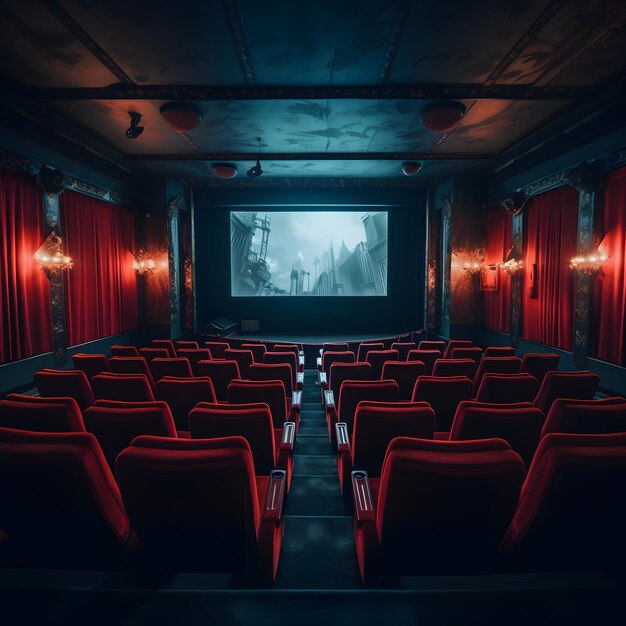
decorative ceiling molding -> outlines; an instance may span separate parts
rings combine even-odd
[[[383,62],[377,83],[382,84],[386,83],[389,77],[406,23],[411,7],[411,0],[401,0],[398,5],[394,21],[392,25],[391,32],[383,58]]]
[[[252,86],[256,84],[256,77],[252,63],[250,52],[247,44],[242,24],[237,7],[236,0],[222,0],[223,7],[237,56],[242,72],[246,84]]]

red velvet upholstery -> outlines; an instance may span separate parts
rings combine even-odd
[[[103,373],[96,376],[92,379],[92,387],[96,399],[101,399],[121,401],[136,402],[154,401],[154,396],[152,388],[146,376],[142,374],[127,374]]]
[[[198,342],[196,341],[176,341],[174,343],[177,354],[179,349],[198,349],[199,347]]]
[[[413,342],[395,342],[391,344],[391,349],[398,351],[400,361],[408,361],[408,356],[410,351],[417,349],[417,345]]]
[[[209,377],[184,378],[164,377],[159,380],[156,387],[156,398],[168,404],[172,413],[177,430],[185,431],[189,430],[188,416],[191,410],[200,402],[209,402],[213,403],[217,401],[212,381]]]
[[[218,401],[227,401],[227,388],[230,382],[241,378],[237,362],[233,360],[213,360],[211,361],[201,361],[198,365],[198,372],[200,376],[208,376],[212,381],[216,397]]]
[[[58,568],[88,567],[95,568],[120,566],[130,534],[130,526],[118,488],[95,437],[89,433],[39,433],[0,428],[0,491],[2,498],[0,526],[9,534],[9,554],[5,556],[9,564],[14,561],[21,566],[42,566]]]
[[[552,371],[557,369],[561,357],[557,354],[547,353],[527,353],[523,356],[520,368],[520,373],[529,373],[535,377],[541,386],[548,371]]]
[[[513,514],[524,476],[524,464],[502,439],[457,442],[402,438],[393,439],[388,448],[378,489],[372,484],[374,513],[361,521],[355,520],[355,537],[361,574],[364,581],[370,581],[380,574],[404,574],[479,571],[495,559],[499,542]]]
[[[273,346],[273,351],[278,352],[291,352],[295,354],[296,358],[300,357],[299,356],[300,349],[298,345],[294,343],[278,343]]]
[[[381,379],[384,380],[393,380],[398,384],[399,390],[399,401],[410,401],[415,384],[418,377],[425,374],[425,367],[423,363],[418,361],[409,362],[388,361],[384,364]]]
[[[155,381],[148,366],[148,363],[144,357],[139,356],[135,357],[112,357],[109,361],[110,371],[119,374],[144,374],[153,388],[153,390]]]
[[[94,376],[100,373],[110,370],[107,357],[103,354],[90,354],[78,353],[72,356],[72,359],[75,369],[83,371],[89,380]]]
[[[253,353],[249,350],[229,349],[224,352],[225,359],[237,361],[241,377],[247,379],[249,375],[249,368],[253,361]]]
[[[144,357],[148,363],[155,358],[169,358],[170,354],[168,349],[164,347],[163,348],[155,347],[144,347],[139,350],[140,356]]]
[[[113,357],[138,357],[139,355],[138,349],[134,346],[112,345],[111,348],[111,353]]]
[[[167,349],[169,358],[176,358],[176,353],[175,349],[174,344],[170,339],[164,339],[160,340],[155,338],[150,344],[154,347]]]
[[[284,386],[287,399],[291,399],[292,393],[294,389],[292,379],[292,370],[290,365],[285,363],[277,364],[255,363],[249,367],[249,378],[256,381],[281,380]]]
[[[275,578],[283,529],[282,515],[274,520],[264,516],[262,509],[269,482],[267,477],[256,477],[250,445],[241,437],[198,440],[180,440],[151,437],[140,437],[116,459],[116,473],[131,521],[144,545],[147,558],[153,560],[161,567],[207,571],[257,573],[270,581]]]
[[[209,349],[214,359],[223,359],[225,350],[229,349],[230,345],[226,342],[217,342],[209,341],[204,343],[205,347]]]
[[[622,567],[626,553],[626,509],[623,495],[626,482],[626,434],[565,434],[549,433],[541,439],[522,490],[515,515],[509,527],[504,546],[532,567],[567,568],[602,568],[606,566]]]
[[[50,398],[29,396],[18,394],[9,394],[4,400],[0,400],[0,427],[42,432],[86,432],[80,409],[75,399],[70,397],[60,397]]]
[[[491,357],[489,358],[498,357],[504,357],[515,356],[515,349],[512,347],[486,347],[484,353],[484,357]]]
[[[296,385],[298,366],[298,357],[290,351],[282,351],[277,352],[269,351],[263,355],[263,363],[268,364],[289,364],[292,370],[292,383],[295,388]]]
[[[355,413],[359,403],[362,401],[397,402],[399,399],[399,386],[394,380],[374,380],[370,381],[352,380],[345,380],[341,386],[337,408],[338,421],[346,423],[350,433],[352,433]]]
[[[499,404],[509,404],[523,402],[533,402],[537,394],[539,387],[537,380],[529,374],[487,374],[483,376],[482,381],[478,389],[475,399],[480,402],[494,403]]]
[[[193,374],[190,363],[188,358],[183,357],[155,358],[150,361],[149,366],[151,372],[154,380],[157,381],[166,376],[172,376],[181,378],[184,377],[192,378]]]
[[[464,359],[469,358],[474,360],[478,364],[481,360],[483,356],[483,351],[481,348],[473,346],[475,347],[457,347],[452,350],[450,358],[459,359]]]
[[[323,344],[322,349],[322,354],[325,352],[345,352],[350,350],[348,342],[328,342]]]
[[[431,375],[436,361],[441,358],[442,354],[439,350],[411,350],[408,355],[408,361],[421,361],[425,366],[425,371],[426,375]]]
[[[444,353],[443,358],[445,359],[452,358],[452,353],[455,348],[460,347],[472,347],[473,345],[472,340],[449,340]]]
[[[513,404],[497,404],[474,401],[465,401],[460,403],[455,415],[449,437],[450,440],[465,440],[495,438],[504,439],[514,451],[518,453],[528,468],[540,439],[541,431],[545,417],[541,411],[529,402],[524,402]]]
[[[330,373],[330,369],[333,363],[355,363],[355,356],[353,352],[349,351],[324,351],[322,355],[322,365],[321,369],[328,374]]]
[[[414,402],[425,401],[429,403],[435,412],[436,416],[436,431],[449,431],[458,405],[462,401],[471,399],[472,382],[464,376],[448,377],[420,376],[416,382],[411,400]]]
[[[520,371],[521,361],[517,356],[499,357],[491,357],[485,356],[479,363],[477,371],[473,378],[473,392],[475,396],[478,391],[482,378],[486,374],[518,374]]]
[[[472,359],[465,358],[463,359],[454,359],[450,358],[444,358],[436,360],[432,372],[432,376],[464,376],[472,380],[478,367],[477,362]]]
[[[619,397],[610,397],[597,400],[584,400],[556,399],[552,405],[543,426],[542,436],[551,433],[596,434],[626,432],[626,399]]]
[[[166,402],[124,402],[98,401],[83,413],[86,429],[96,437],[109,465],[113,468],[117,455],[128,446],[138,435],[152,435],[168,437],[177,437],[176,429],[171,412]]]
[[[253,363],[263,363],[263,356],[267,350],[265,344],[261,343],[241,343],[241,349],[250,350],[253,355]]]
[[[199,376],[198,367],[199,362],[212,359],[212,354],[208,348],[181,348],[177,350],[177,356],[180,358],[186,358],[189,360],[193,376]]]
[[[384,350],[385,348],[384,344],[379,342],[370,343],[366,342],[362,342],[359,346],[357,356],[357,362],[366,362],[367,353],[372,350]]]
[[[335,403],[338,403],[341,385],[345,380],[359,380],[366,381],[371,380],[371,364],[363,362],[355,363],[335,363],[331,366],[329,376],[329,389],[333,392]]]
[[[536,397],[534,403],[539,408],[547,415],[555,399],[560,398],[581,399],[585,400],[593,398],[599,384],[599,376],[589,371],[581,371],[569,372],[551,371],[547,372]]]
[[[442,357],[446,349],[446,342],[437,340],[421,340],[418,345],[418,350],[438,350],[440,353]]]
[[[366,360],[372,367],[372,371],[371,375],[373,380],[379,380],[382,374],[383,368],[386,362],[391,361],[399,361],[399,353],[395,350],[369,350],[366,356]]]
[[[284,385],[280,380],[264,381],[234,380],[228,385],[227,392],[228,403],[234,404],[265,403],[270,407],[274,428],[283,428],[285,421],[288,421],[289,415]],[[297,416],[294,416],[294,420],[297,424]]]
[[[46,397],[71,397],[75,399],[82,411],[94,402],[94,395],[88,379],[83,371],[79,370],[60,370],[44,369],[34,374],[34,379],[41,396]]]

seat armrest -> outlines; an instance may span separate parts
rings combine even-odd
[[[327,386],[328,383],[327,374],[326,372],[320,371],[318,374],[318,383],[323,386]]]
[[[283,470],[272,470],[269,477],[269,481],[265,503],[263,511],[262,520],[274,522],[278,526],[282,520],[282,513],[286,484],[286,472]]]
[[[363,523],[370,522],[374,523],[376,519],[375,507],[372,498],[367,472],[360,470],[354,470],[351,474],[354,503],[355,512],[357,524],[360,527]]]
[[[346,453],[351,454],[351,448],[349,435],[347,425],[345,422],[339,422],[335,424],[336,437],[337,441],[337,454]]]
[[[318,370],[321,370],[322,364],[322,359],[321,357],[317,357],[316,360],[316,365]]]
[[[304,372],[297,372],[296,377],[296,384],[297,390],[301,390],[304,380]]]
[[[323,348],[321,348],[320,347],[319,352],[320,358],[323,354]]]
[[[302,391],[293,391],[292,394],[292,400],[291,405],[292,409],[297,410],[299,411],[301,406],[302,398]]]
[[[295,422],[288,421],[284,423],[283,428],[283,434],[280,446],[280,451],[293,451],[295,438],[296,426]]]
[[[305,358],[303,353],[301,353],[298,358],[298,363],[299,367],[304,367],[305,362]]]
[[[324,393],[325,402],[326,408],[327,410],[334,409],[335,409],[335,407],[334,394],[332,390],[326,390]]]

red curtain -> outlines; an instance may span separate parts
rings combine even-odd
[[[594,329],[591,355],[597,358],[626,366],[626,274],[624,265],[626,261],[626,166],[608,174],[603,196],[602,231],[604,238],[598,248],[609,257],[604,269],[595,282],[593,305],[594,309]]]
[[[52,347],[52,335],[49,282],[34,260],[33,255],[43,241],[43,214],[40,195],[37,189],[25,176],[5,170],[0,171],[0,362],[4,363],[51,351]]]
[[[127,209],[73,192],[65,192],[62,197],[63,232],[67,253],[73,259],[74,267],[68,274],[66,289],[68,345],[76,345],[129,330],[137,327],[137,289],[134,271],[132,267],[134,244],[134,215]]]
[[[523,338],[535,341],[566,350],[572,350],[574,295],[574,274],[569,268],[569,261],[576,253],[578,214],[578,194],[576,190],[568,186],[539,195],[532,200],[524,215],[526,235],[524,239],[524,287],[522,309]],[[536,297],[531,296],[534,282]]]
[[[498,264],[505,260],[506,255],[512,246],[512,218],[507,212],[501,209],[488,211],[486,218],[487,222],[487,238],[485,254],[485,260],[487,264]],[[485,327],[506,333],[510,333],[510,278],[503,270],[498,270],[498,291],[484,291]]]

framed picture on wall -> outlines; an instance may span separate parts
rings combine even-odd
[[[489,265],[482,268],[480,275],[480,287],[481,291],[498,291],[498,268],[496,265],[492,266]]]

